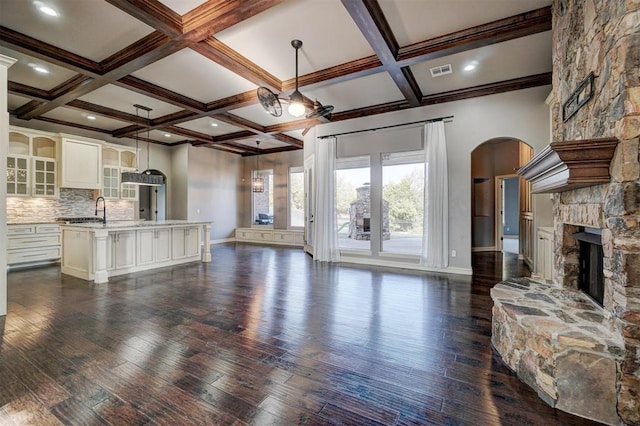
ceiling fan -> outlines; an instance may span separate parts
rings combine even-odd
[[[335,106],[329,105],[322,105],[318,100],[312,101],[302,95],[298,89],[298,50],[302,45],[302,41],[298,40],[292,40],[291,43],[296,52],[296,56],[295,89],[288,98],[281,98],[266,87],[259,87],[257,90],[257,95],[261,104],[266,111],[273,116],[278,117],[282,115],[282,108],[281,101],[288,104],[288,112],[295,117],[300,117],[303,115],[308,118],[330,117]]]

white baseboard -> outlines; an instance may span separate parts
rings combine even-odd
[[[227,238],[210,240],[210,245],[221,244],[232,242],[235,242],[236,240],[235,238],[231,237],[232,238]]]
[[[472,275],[472,268],[449,267],[445,268],[429,268],[417,263],[398,262],[379,258],[362,258],[341,256],[341,263],[348,263],[395,268],[406,269],[449,274],[464,275]]]

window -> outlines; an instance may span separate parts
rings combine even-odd
[[[288,185],[289,195],[289,227],[304,227],[304,172],[303,167],[291,167],[289,170],[289,181]]]
[[[370,250],[371,231],[370,172],[369,157],[338,158],[336,165],[336,191],[337,229],[340,249]]]
[[[273,169],[255,171],[251,174],[253,179],[259,177],[264,179],[264,192],[253,192],[252,200],[254,224],[257,225],[273,225],[274,215],[274,194]]]
[[[424,175],[425,171],[424,152],[407,152],[388,154],[382,154],[383,191],[382,222],[382,251],[392,253],[421,254],[422,248],[424,209]]]

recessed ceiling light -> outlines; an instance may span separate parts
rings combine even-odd
[[[86,118],[90,120],[96,120],[96,117],[92,115],[87,115],[87,117]]]
[[[169,138],[171,137],[171,134],[167,133],[166,134],[165,132],[164,137]]]
[[[49,70],[43,66],[38,64],[32,63],[30,63],[27,65],[35,71],[42,74],[49,74]]]
[[[52,17],[56,17],[60,16],[59,14],[54,8],[39,1],[37,1],[33,3],[35,4],[35,5],[41,13],[45,14]]]
[[[477,64],[476,62],[472,62],[468,64],[462,69],[467,72],[474,70],[476,68]]]
[[[211,123],[211,126],[214,127],[218,127],[218,124],[216,123]]]

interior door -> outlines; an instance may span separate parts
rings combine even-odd
[[[315,196],[314,173],[314,156],[312,155],[305,160],[304,167],[304,177],[305,181],[304,186],[305,201],[304,205],[305,225],[305,239],[304,250],[313,256],[314,215],[315,211]]]

